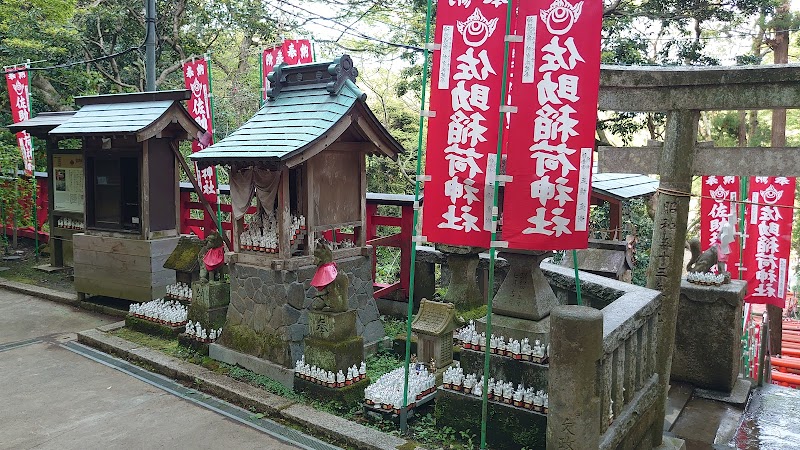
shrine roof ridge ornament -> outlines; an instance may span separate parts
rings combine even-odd
[[[281,65],[267,75],[272,87],[267,92],[268,100],[248,121],[223,139],[189,156],[201,167],[220,164],[248,167],[253,165],[272,170],[284,167],[293,168],[325,150],[357,151],[369,154],[381,154],[394,159],[404,150],[401,145],[380,122],[366,103],[366,95],[355,83],[358,72],[349,56],[343,55],[330,62],[295,65]]]
[[[267,76],[271,86],[267,91],[268,101],[274,101],[284,89],[314,85],[324,84],[327,91],[332,95],[337,95],[348,79],[354,83],[358,75],[358,70],[354,66],[352,59],[349,55],[345,54],[330,62],[290,65],[284,62],[274,68]]]

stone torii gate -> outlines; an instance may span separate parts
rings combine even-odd
[[[656,357],[661,393],[655,407],[663,422],[674,342],[690,197],[680,194],[691,192],[692,175],[779,176],[800,176],[800,148],[715,148],[696,145],[700,110],[749,110],[783,108],[800,108],[800,65],[775,65],[742,67],[628,67],[604,66],[601,72],[599,110],[638,112],[665,112],[667,116],[663,147],[620,148],[604,147],[599,148],[598,167],[600,172],[656,173],[660,175],[651,255],[647,281],[648,287],[662,291],[663,305],[658,319],[659,335]],[[660,428],[653,436],[654,445],[659,445],[662,438]]]

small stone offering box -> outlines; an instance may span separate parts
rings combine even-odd
[[[426,364],[433,360],[437,369],[442,369],[451,364],[453,360],[453,330],[458,326],[455,314],[455,306],[451,303],[436,302],[422,299],[419,311],[412,323],[412,330],[417,336],[417,348],[418,360]]]

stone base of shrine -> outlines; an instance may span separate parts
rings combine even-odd
[[[294,391],[304,393],[313,399],[325,402],[333,401],[347,407],[357,406],[363,403],[364,399],[364,390],[370,383],[369,377],[350,385],[338,388],[334,387],[330,387],[294,376]]]
[[[340,341],[331,341],[319,338],[309,337],[305,339],[305,362],[310,365],[318,367],[327,371],[332,371],[335,373],[340,370],[344,372],[350,367],[355,366],[360,367],[361,362],[364,361],[364,350],[363,339],[357,335]]]
[[[741,326],[742,308],[746,287],[746,282],[736,280],[721,286],[701,286],[682,280],[675,337],[675,347],[671,369],[671,379],[687,382],[699,388],[730,393],[737,380],[741,356]]]
[[[309,284],[317,269],[315,265],[305,265],[286,270],[235,262],[230,272],[230,301],[223,333],[220,343],[234,350],[266,359],[290,369],[305,353],[304,340],[309,336],[310,319],[309,310],[318,291]],[[340,273],[346,274],[349,280],[348,307],[355,314],[353,334],[363,337],[363,345],[371,346],[384,338],[385,334],[373,296],[371,256],[352,256],[335,260]]]
[[[490,401],[488,407],[487,442],[490,448],[499,450],[538,449],[546,449],[546,437],[547,419],[546,415],[511,405]],[[457,432],[465,432],[479,437],[481,433],[482,401],[480,397],[440,388],[437,395],[435,413],[437,428],[450,427]]]
[[[549,342],[550,326],[550,318],[549,316],[537,321],[507,316],[497,315],[492,315],[492,333],[496,336],[504,336],[507,343],[511,339],[521,340],[525,338],[529,339],[531,346],[538,339],[545,345]],[[478,319],[475,323],[476,329],[479,333],[486,331],[486,317]]]
[[[188,320],[195,322],[200,322],[205,329],[218,329],[224,326],[230,301],[230,283],[215,281],[211,281],[203,282],[199,281],[192,284],[193,299],[188,309]]]
[[[209,344],[209,356],[213,359],[232,365],[238,365],[254,372],[268,377],[278,382],[289,389],[293,389],[294,383],[294,370],[283,367],[270,361],[237,351],[216,343]]]

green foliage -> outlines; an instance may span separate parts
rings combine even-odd
[[[367,373],[368,378],[374,382],[376,380],[385,374],[395,369],[404,365],[404,360],[402,360],[394,354],[387,350],[383,350],[368,357],[366,361]]]
[[[633,283],[640,286],[646,286],[646,274],[650,256],[650,250],[652,243],[653,225],[653,221],[648,213],[648,209],[647,200],[640,198],[628,200],[626,207],[628,214],[623,219],[627,226],[632,226],[636,233],[637,240],[634,247],[635,251],[635,262],[633,272]]]
[[[260,387],[270,392],[292,400],[299,401],[304,398],[292,390],[287,388],[280,383],[266,376],[261,375],[239,366],[226,364],[222,363],[221,366],[227,370],[227,374],[232,378],[256,386]]]
[[[407,327],[405,319],[395,318],[387,316],[381,316],[381,320],[383,323],[385,332],[387,337],[393,338],[398,335],[402,334],[404,336],[406,335]]]
[[[481,318],[486,316],[487,312],[487,305],[482,305],[478,307],[470,310],[456,313],[457,315],[467,323],[471,320],[477,320]]]

